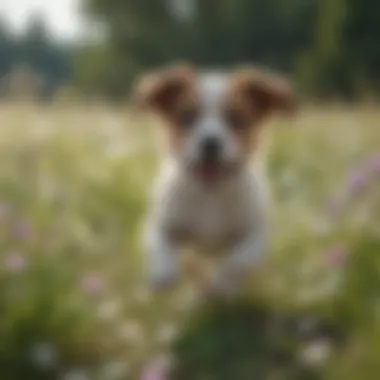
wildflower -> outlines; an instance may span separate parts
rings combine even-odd
[[[371,171],[373,174],[380,175],[380,154],[374,156],[371,161],[370,166]]]
[[[335,226],[335,224],[331,219],[323,218],[325,219],[320,218],[322,219],[315,219],[315,220],[312,226],[316,235],[322,237],[330,235],[333,231]]]
[[[173,340],[176,336],[178,332],[177,326],[175,324],[171,323],[167,323],[162,326],[159,329],[157,333],[157,339],[159,343],[167,343]]]
[[[113,320],[115,319],[119,316],[121,311],[122,305],[121,301],[116,299],[117,300],[110,300],[99,305],[98,314],[99,317],[104,320]]]
[[[32,237],[33,233],[33,230],[31,225],[28,220],[22,219],[24,220],[19,220],[14,224],[13,228],[13,232],[16,238],[20,239],[24,241],[28,240]]]
[[[11,272],[16,273],[21,273],[25,271],[27,267],[27,262],[24,256],[21,254],[17,252],[13,252],[6,256],[5,259],[4,263],[4,267]]]
[[[90,380],[90,378],[85,370],[81,369],[75,369],[65,373],[61,378],[61,380]]]
[[[134,344],[138,343],[142,341],[144,337],[144,333],[142,325],[136,321],[129,321],[125,323],[119,328],[119,333],[120,337],[130,343],[134,343]]]
[[[348,181],[348,185],[350,190],[353,194],[357,194],[360,193],[367,187],[368,183],[368,176],[366,172],[358,170],[353,172],[349,175]]]
[[[106,285],[105,282],[104,278],[100,275],[96,274],[88,274],[83,277],[81,281],[81,288],[83,292],[89,295],[98,295],[102,294],[105,290]]]
[[[11,213],[10,207],[6,204],[5,203],[1,203],[0,206],[0,221],[4,221],[8,219]]]
[[[104,365],[103,366],[100,373],[101,375],[100,379],[105,379],[109,380],[116,379],[125,379],[128,374],[130,370],[130,366],[128,362],[124,359],[122,360],[116,360],[108,363]]]
[[[301,359],[306,365],[316,367],[322,366],[328,359],[331,354],[332,348],[332,343],[327,339],[320,339],[313,342],[308,345],[302,350],[301,355]]]
[[[143,304],[148,304],[151,300],[151,294],[148,288],[141,286],[139,286],[133,291],[132,296],[138,303]]]
[[[346,248],[342,245],[338,245],[333,247],[327,252],[327,261],[330,266],[335,267],[340,267],[345,264],[346,261],[348,256],[348,252]]]
[[[168,360],[164,357],[155,360],[151,363],[144,369],[140,378],[140,380],[168,380],[169,376],[169,364]]]
[[[344,210],[346,206],[347,202],[347,200],[345,196],[341,195],[337,195],[331,200],[328,206],[328,213],[332,216],[339,216]]]
[[[32,347],[31,354],[32,361],[41,368],[46,369],[50,369],[55,367],[58,361],[58,354],[56,348],[52,345],[48,343],[38,343]]]

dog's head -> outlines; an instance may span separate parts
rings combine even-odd
[[[239,171],[248,160],[249,155],[256,149],[263,124],[270,115],[276,112],[292,112],[294,108],[293,94],[290,85],[282,79],[259,72],[253,69],[245,69],[230,73],[199,73],[191,67],[178,66],[144,77],[137,88],[137,102],[146,109],[152,111],[164,121],[168,134],[170,151],[180,165],[203,183],[215,183]]]

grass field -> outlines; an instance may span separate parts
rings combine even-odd
[[[109,380],[138,379],[140,371],[154,358],[167,351],[169,342],[182,332],[195,314],[201,314],[202,310],[188,310],[192,294],[185,285],[171,294],[154,297],[149,293],[143,278],[144,261],[139,246],[139,231],[145,207],[145,196],[154,177],[157,163],[151,129],[141,123],[134,123],[125,110],[114,110],[104,107],[86,107],[60,106],[45,108],[23,105],[1,106],[0,149],[0,380],[43,379],[81,380],[90,379]],[[264,280],[265,297],[277,308],[309,308],[333,317],[349,329],[349,340],[341,353],[327,362],[320,379],[378,380],[380,350],[380,112],[374,108],[337,108],[304,110],[292,124],[273,122],[268,139],[268,167],[275,203],[274,237],[269,268]],[[194,380],[222,379],[200,371]],[[156,373],[146,376],[143,380],[159,380],[158,368]],[[311,358],[317,360],[323,350],[316,348]],[[254,379],[254,373],[241,379]]]

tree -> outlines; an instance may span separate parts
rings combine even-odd
[[[72,58],[71,47],[67,47],[61,44],[51,41],[43,19],[41,15],[37,14],[30,18],[30,21],[24,36],[20,42],[19,59],[40,75],[44,77],[46,85],[44,91],[46,95],[50,95],[55,88],[69,81],[72,75]]]
[[[173,61],[186,60],[204,66],[216,65],[223,66],[244,62],[248,63],[256,62],[277,68],[289,70],[292,66],[292,53],[296,48],[293,43],[294,31],[289,29],[297,15],[295,11],[288,11],[281,0],[260,0],[253,2],[246,0],[180,0],[185,12],[180,14],[178,1],[141,0],[137,2],[133,1],[107,0],[87,0],[88,11],[106,24],[109,38],[107,42],[109,46],[106,50],[114,54],[112,61],[116,66],[106,69],[114,72],[120,68],[119,77],[124,78],[125,82],[118,81],[118,85],[125,91],[138,73]],[[117,93],[121,88],[114,88]]]
[[[9,71],[11,67],[13,60],[14,62],[15,50],[14,45],[6,24],[4,20],[0,18],[0,79],[4,77]]]
[[[185,60],[204,66],[229,66],[239,63],[258,64],[295,75],[308,92],[325,96],[333,93],[354,96],[358,89],[357,83],[368,83],[379,89],[379,74],[380,46],[377,42],[380,35],[380,9],[377,0],[211,0],[87,0],[87,10],[90,17],[95,17],[106,26],[107,34],[106,46],[102,46],[99,51],[107,51],[108,57],[103,61],[102,74],[106,91],[119,94],[125,92],[139,73],[174,61]]]

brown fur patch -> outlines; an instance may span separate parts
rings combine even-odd
[[[254,107],[259,120],[267,116],[271,113],[278,112],[285,114],[292,114],[296,108],[293,90],[289,82],[280,77],[263,73],[253,69],[247,69],[237,72],[234,76],[232,86],[232,91],[243,94],[251,102],[251,106]]]
[[[270,114],[278,112],[289,114],[295,111],[295,103],[292,89],[289,83],[282,78],[268,75],[253,69],[243,69],[232,75],[230,88],[224,106],[224,115],[227,122],[233,130],[239,142],[243,152],[248,153],[257,145],[262,123]],[[199,97],[196,87],[196,72],[191,66],[178,65],[165,70],[145,76],[137,87],[136,98],[137,104],[145,110],[152,111],[163,119],[168,137],[169,148],[176,150],[180,149],[189,129],[195,123],[201,108]]]
[[[195,74],[190,66],[179,65],[181,66],[176,66],[144,76],[137,86],[135,96],[135,100],[138,105],[145,110],[153,111],[160,114],[165,114],[171,111],[173,104],[181,93],[193,83],[195,78]]]
[[[290,86],[284,79],[266,75],[253,69],[245,69],[237,72],[232,78],[231,85],[225,105],[225,117],[228,123],[234,131],[240,144],[241,148],[244,153],[248,154],[257,146],[262,124],[271,113],[280,112],[288,114],[292,113],[295,108],[295,104],[292,90]]]
[[[243,153],[248,154],[253,150],[257,142],[258,133],[257,116],[254,108],[248,98],[241,92],[236,89],[231,88],[231,90],[226,99],[223,112],[225,120],[235,135]]]
[[[199,98],[194,87],[189,87],[184,90],[173,103],[171,109],[166,115],[166,119],[167,129],[170,147],[175,150],[181,149],[182,143],[186,137],[187,133],[194,125],[199,115],[200,109]]]
[[[179,149],[186,133],[187,129],[192,126],[183,124],[191,123],[191,118],[196,118],[199,111],[199,101],[195,86],[196,73],[190,66],[180,66],[175,66],[166,70],[144,77],[137,89],[137,102],[142,108],[153,112],[162,118],[167,128],[168,138],[169,145],[171,149]]]

